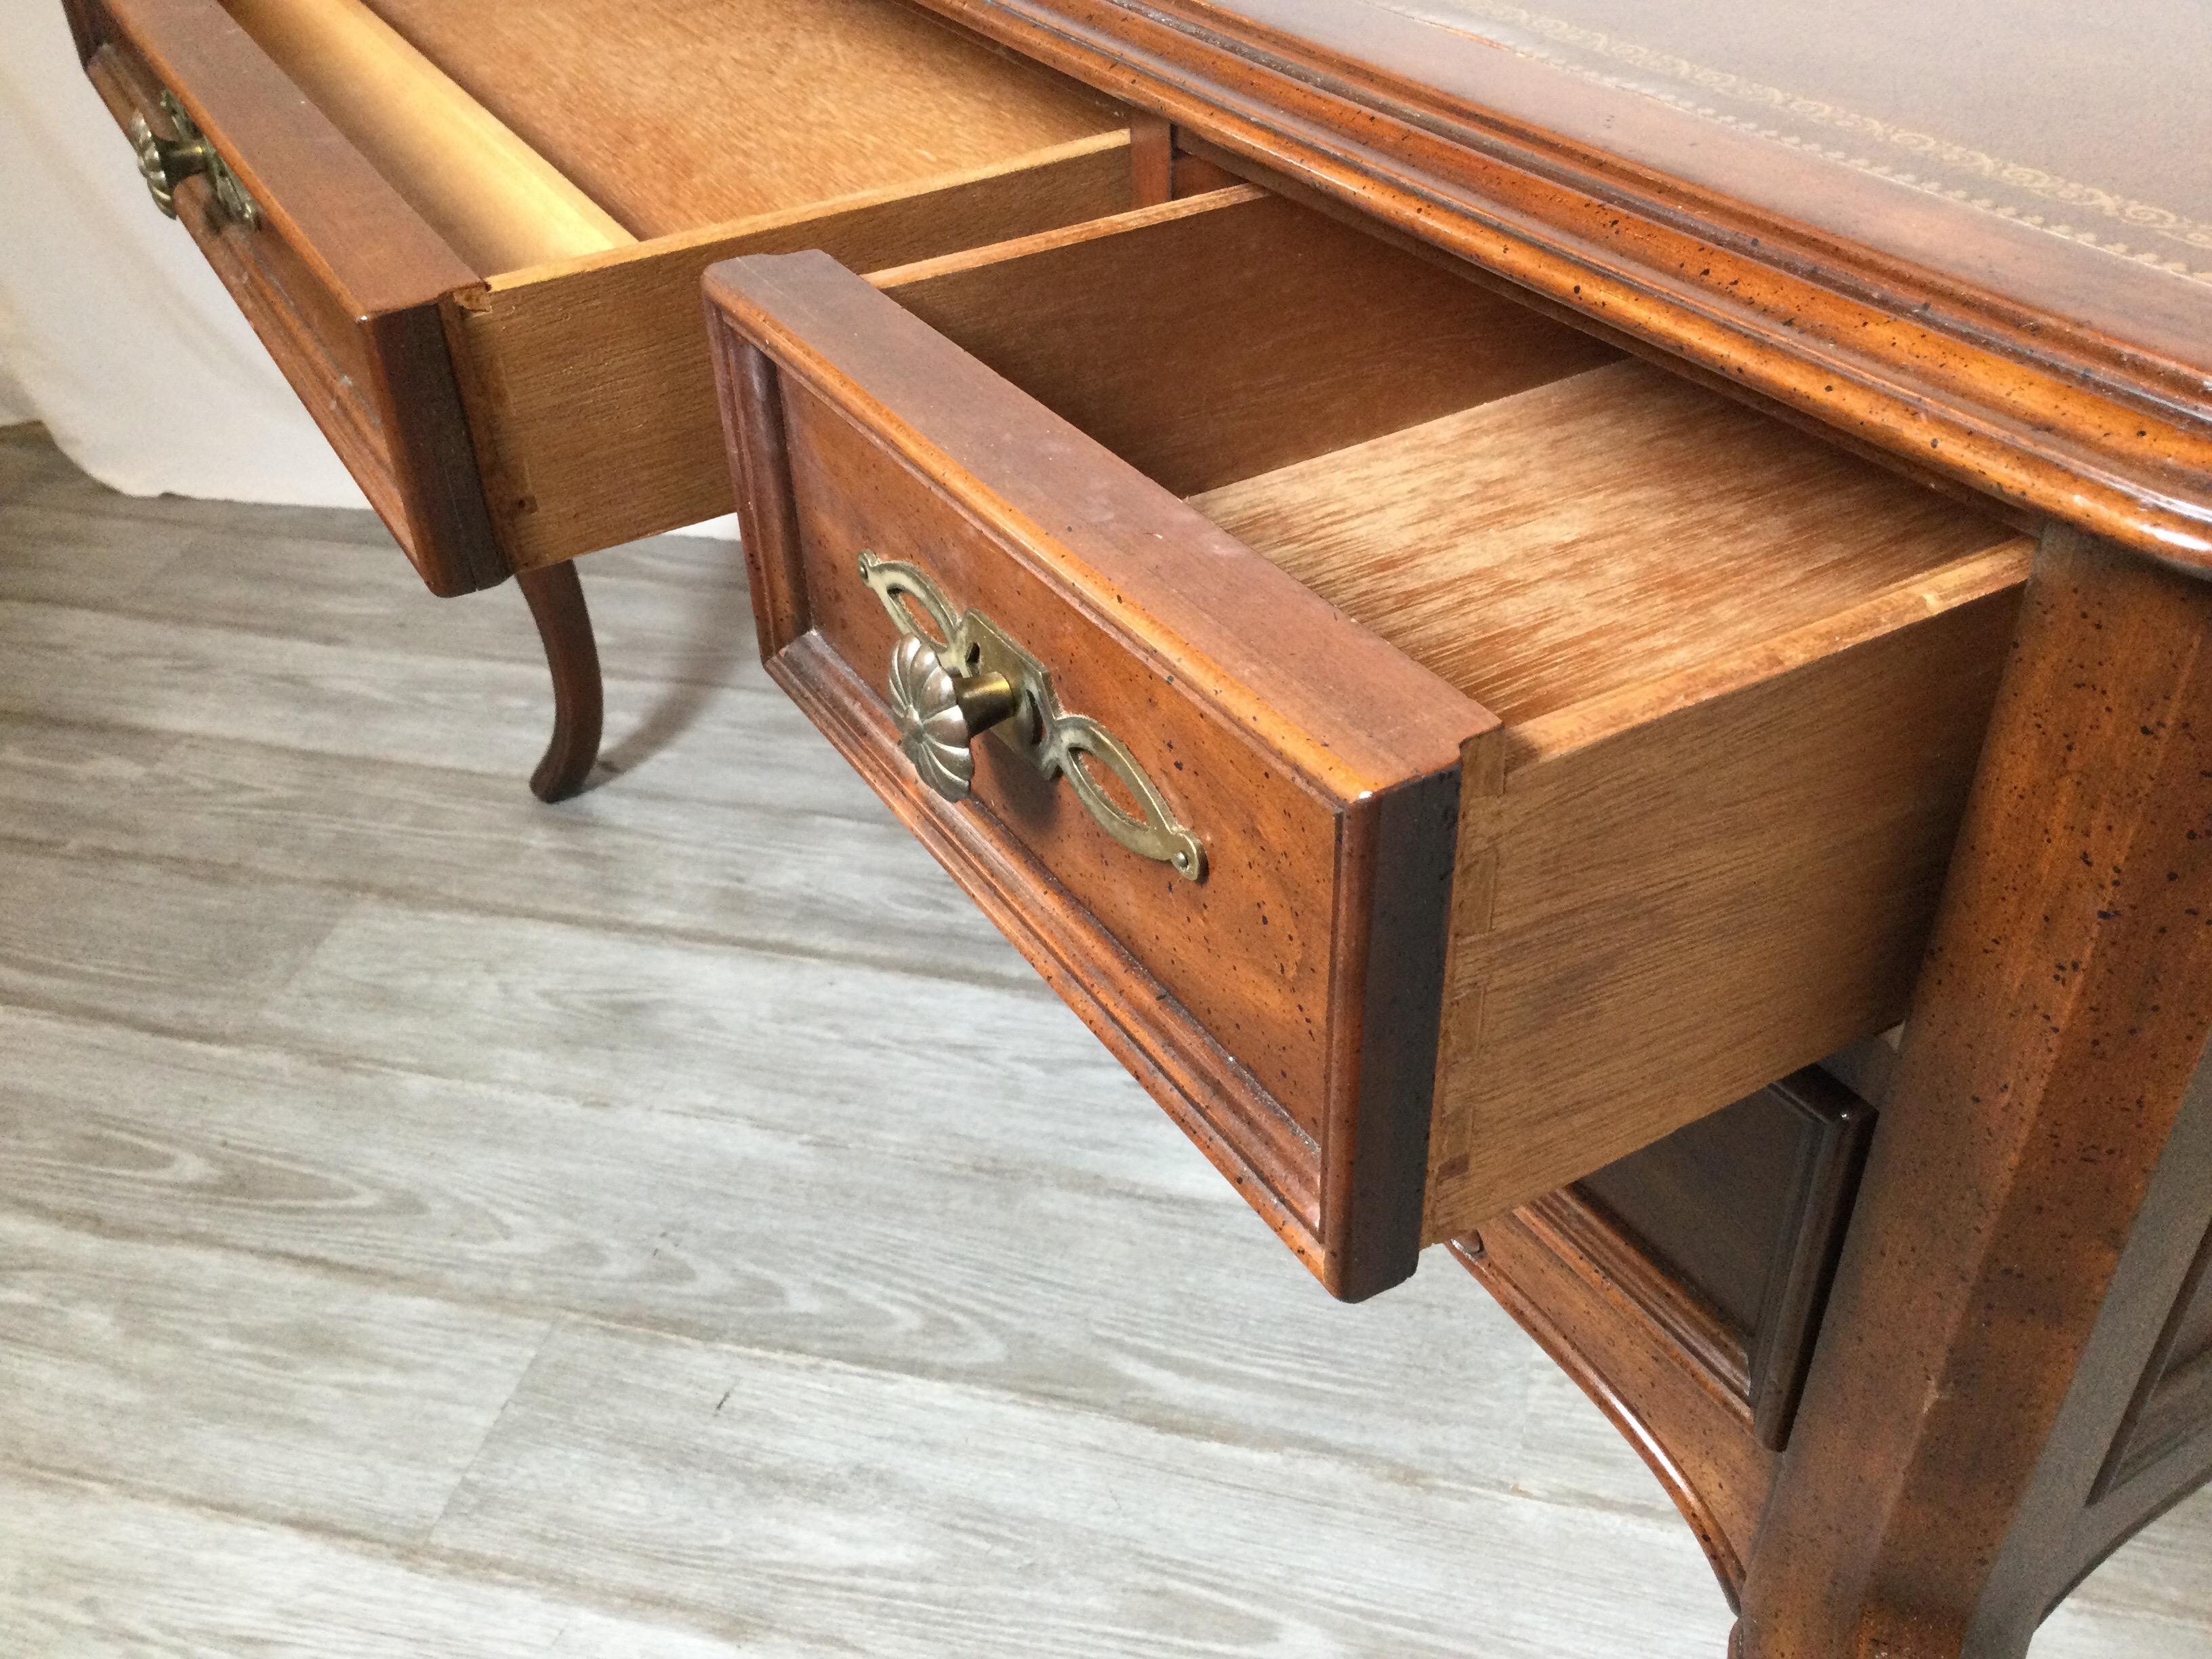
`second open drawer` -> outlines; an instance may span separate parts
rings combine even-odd
[[[2003,659],[2027,544],[1978,513],[1555,322],[1455,270],[1255,190],[1240,188],[860,279],[818,253],[735,260],[708,272],[708,298],[764,656],[784,686],[1334,1292],[1357,1297],[1404,1278],[1420,1249],[1571,1181],[1900,1017]]]
[[[1086,90],[1009,58],[898,0],[545,0],[489,7],[406,0],[65,0],[88,75],[135,144],[156,200],[179,219],[433,591],[456,593],[726,511],[729,494],[698,318],[698,276],[709,262],[740,252],[825,247],[860,269],[894,264],[1128,208],[1137,197],[1127,118]]]

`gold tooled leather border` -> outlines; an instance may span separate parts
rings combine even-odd
[[[1527,56],[1607,88],[1646,95],[1689,114],[2100,252],[2197,282],[2212,284],[2212,224],[2099,186],[2087,185],[1851,109],[1630,41],[1613,33],[1498,0],[1437,0],[1438,4],[1527,37],[1502,38],[1463,27],[1431,6],[1401,0],[1366,0],[1366,3],[1427,26],[1465,34]],[[2147,247],[2107,236],[2102,229],[2075,222],[2082,216],[2119,222],[2165,246]],[[1864,155],[1826,141],[1829,132],[1847,134],[1876,150]],[[1755,106],[1765,118],[1714,108],[1715,97]],[[1918,160],[1918,168],[1881,159],[1881,150],[1905,152]],[[1588,58],[1603,59],[1635,72],[1613,73]],[[2203,262],[2172,254],[2174,246],[2196,250]],[[1930,173],[1936,170],[1977,181],[1961,185]],[[2051,205],[2081,210],[2075,215],[2053,216]]]

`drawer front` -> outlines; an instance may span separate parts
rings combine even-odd
[[[1411,1272],[1418,1240],[1462,747],[1495,729],[1495,721],[823,255],[804,254],[718,265],[708,283],[764,656],[779,679],[1334,1292],[1368,1295]],[[957,805],[924,781],[908,751],[928,756],[945,688],[916,690],[933,665],[986,672],[1007,663],[1048,719],[1021,713],[952,751],[973,773]],[[893,658],[911,638],[902,678],[905,729],[894,712]]]
[[[70,0],[70,16],[88,76],[126,134],[140,121],[155,137],[177,145],[204,138],[244,195],[220,193],[204,171],[180,178],[172,194],[173,210],[431,589],[449,594],[494,585],[507,573],[495,543],[444,334],[440,300],[477,277],[316,110],[214,0]]]

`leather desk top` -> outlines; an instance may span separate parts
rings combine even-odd
[[[1553,66],[1596,88],[1635,92],[1692,118],[1890,184],[1898,193],[1884,216],[1847,222],[1839,199],[1802,194],[1768,204],[1802,220],[1984,279],[2000,274],[1979,239],[1998,225],[2032,231],[2009,276],[2014,298],[2081,305],[2124,333],[2176,318],[2195,324],[2169,342],[2179,356],[2207,368],[2212,362],[2212,15],[2191,0],[2149,0],[2116,28],[2108,12],[2064,0],[2013,0],[2007,5],[1929,5],[1923,0],[1839,0],[1822,5],[1646,4],[1636,0],[1546,0],[1534,9],[1497,0],[1363,0],[1339,9],[1346,47],[1368,41],[1391,67],[1480,94],[1481,83],[1463,62],[1488,46]],[[1621,134],[1622,154],[1753,200],[1769,193],[1751,158],[1712,150],[1688,127]],[[1383,14],[1413,26],[1401,37],[1364,26],[1359,13]],[[1249,0],[1234,9],[1258,19],[1304,9]],[[2167,315],[2115,302],[2155,292]],[[2116,262],[2159,274],[2158,283],[2129,283]],[[1575,113],[1572,99],[1547,106],[1563,119]],[[1916,219],[1942,233],[1916,242]]]

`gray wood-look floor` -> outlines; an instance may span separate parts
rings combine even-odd
[[[1357,1310],[1333,1305],[761,675],[734,550],[672,538],[593,558],[584,568],[610,673],[609,779],[574,804],[544,809],[522,787],[546,724],[544,673],[517,594],[433,601],[368,516],[122,499],[24,430],[0,437],[0,1654],[373,1656],[1357,1655],[1719,1659],[1729,1620],[1692,1537],[1626,1445],[1462,1271],[1433,1256],[1412,1285]],[[2199,1495],[2118,1554],[2049,1624],[2038,1659],[2212,1654],[2212,1497]]]

